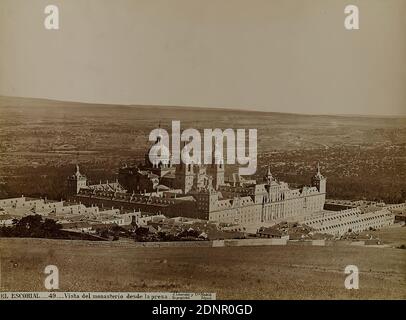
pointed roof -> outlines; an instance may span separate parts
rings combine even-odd
[[[170,151],[168,147],[164,142],[163,136],[161,133],[161,125],[159,121],[158,134],[155,141],[148,150],[145,156],[146,160],[144,164],[150,167],[156,168],[162,165],[166,166],[170,164],[171,160],[171,155]]]
[[[320,163],[318,160],[317,165],[317,170],[315,175],[314,178],[319,179],[324,179],[324,176],[321,174],[320,169]]]
[[[273,176],[271,172],[271,167],[269,163],[268,166],[267,171],[264,178],[269,182],[271,182],[273,180]]]
[[[272,176],[271,169],[271,167],[269,163],[267,170],[267,176]]]
[[[72,176],[73,179],[84,179],[87,177],[85,176],[84,175],[80,173],[79,166],[80,165],[76,164],[76,170],[74,174]]]
[[[218,164],[222,164],[224,163],[222,146],[221,147],[217,140],[216,139],[215,145],[212,151],[212,160],[214,165]]]

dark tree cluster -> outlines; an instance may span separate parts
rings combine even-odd
[[[5,237],[16,237],[39,238],[63,238],[63,234],[61,231],[61,225],[56,223],[53,219],[45,219],[44,221],[41,215],[30,215],[19,219],[21,220],[13,219],[13,227],[4,227],[0,228],[0,236]]]
[[[73,240],[85,240],[96,241],[101,239],[88,234],[73,232],[62,230],[62,226],[51,219],[45,219],[40,215],[31,215],[24,217],[19,220],[15,219],[13,221],[13,226],[9,227],[0,227],[0,237],[32,238],[62,239]]]

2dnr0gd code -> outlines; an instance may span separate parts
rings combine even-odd
[[[203,315],[211,314],[212,315],[223,315],[227,314],[232,315],[236,314],[237,315],[248,315],[252,313],[252,306],[250,305],[197,305],[198,310],[197,308],[196,314]]]

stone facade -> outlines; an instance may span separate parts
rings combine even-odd
[[[129,167],[125,166],[119,170],[119,181],[113,184],[85,185],[86,178],[79,171],[78,166],[75,174],[68,178],[68,184],[72,193],[71,200],[88,204],[112,206],[121,208],[134,209],[157,214],[164,214],[170,217],[179,216],[193,217],[226,223],[244,224],[263,223],[309,213],[317,212],[323,209],[326,193],[326,178],[321,174],[319,164],[315,174],[311,179],[311,185],[295,189],[290,189],[287,183],[278,181],[273,177],[269,168],[264,177],[264,181],[260,183],[234,174],[231,182],[225,182],[225,168],[222,159],[217,159],[213,165],[189,164],[180,164],[172,167],[169,159],[160,162],[149,159],[146,153],[144,165]],[[159,138],[154,145],[161,143]]]
[[[198,198],[198,207],[204,209],[209,208],[209,220],[231,223],[244,224],[263,223],[323,210],[325,199],[325,177],[320,180],[321,184],[324,185],[324,192],[320,192],[319,185],[310,187],[306,186],[299,189],[290,189],[287,183],[277,181],[272,178],[265,183],[259,184],[231,186],[225,185],[219,188],[220,193],[214,193],[205,198],[203,197]],[[226,199],[218,199],[220,195]]]

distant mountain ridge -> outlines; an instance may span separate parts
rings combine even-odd
[[[380,116],[372,115],[362,115],[322,114],[288,113],[268,111],[248,110],[228,108],[197,107],[160,105],[136,105],[112,104],[94,103],[56,100],[41,98],[13,97],[0,95],[0,107],[81,107],[99,107],[114,108],[119,107],[126,108],[138,108],[143,110],[152,108],[161,110],[172,111],[203,112],[211,111],[212,112],[224,113],[224,112],[228,113],[233,112],[245,114],[272,115],[272,114],[279,115],[283,115],[289,117],[327,117],[331,118],[338,117],[373,118],[397,118],[406,119],[406,115],[395,116],[395,115]]]
[[[228,112],[233,111],[237,112],[258,113],[271,113],[271,112],[243,110],[239,109],[225,108],[193,107],[181,106],[176,106],[144,105],[138,105],[114,104],[92,103],[85,102],[67,101],[56,100],[50,99],[36,98],[18,97],[4,96],[0,95],[0,107],[14,106],[25,107],[71,107],[76,106],[99,107],[132,107],[145,109],[148,108],[157,108],[166,110],[170,109],[171,110],[204,111],[218,111],[222,112],[226,111]]]

